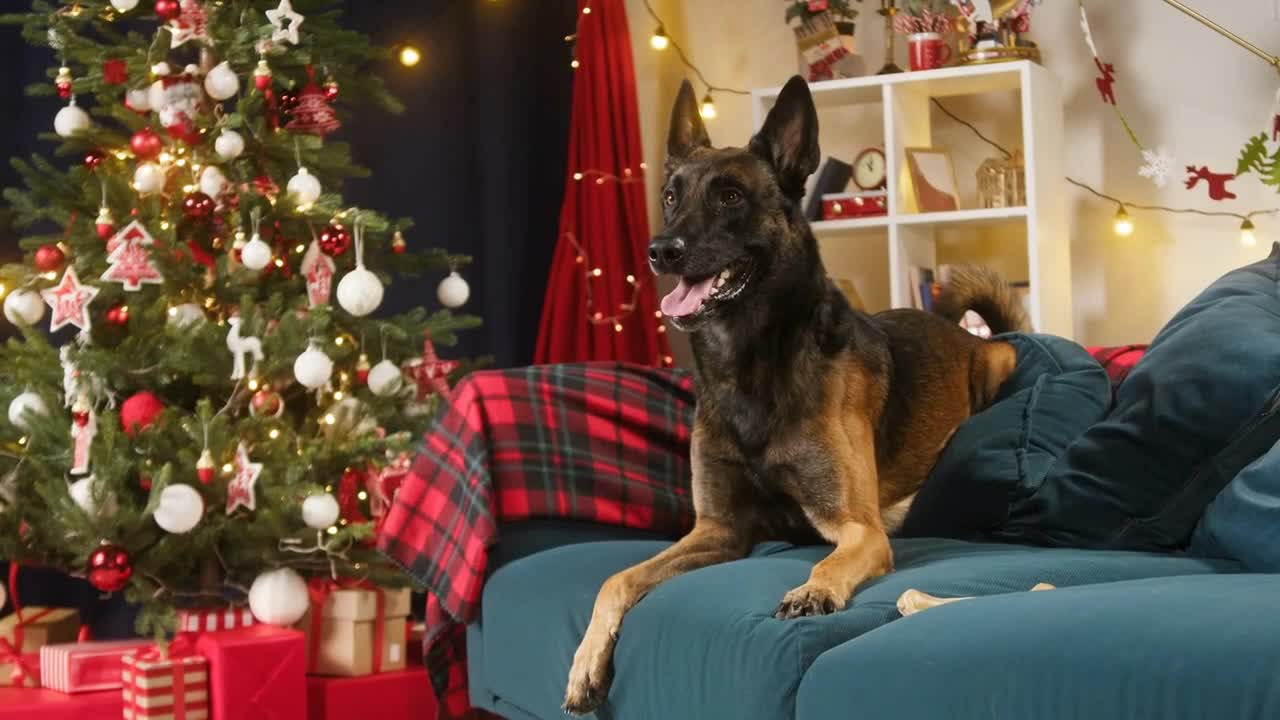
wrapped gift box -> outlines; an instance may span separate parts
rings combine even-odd
[[[19,688],[37,688],[41,687],[40,674],[40,658],[39,653],[25,653],[15,657],[10,653],[0,661],[0,688],[8,687]],[[20,672],[15,673],[15,665],[21,665]]]
[[[39,657],[40,681],[43,687],[65,693],[79,693],[118,689],[122,688],[122,660],[127,655],[151,645],[148,640],[125,640],[121,641],[77,643],[48,645],[41,648]]]
[[[360,677],[328,677],[312,676],[307,679],[309,720],[345,720],[365,717],[380,720],[416,720],[436,717],[436,704],[427,673],[423,667],[413,667],[409,669]]]
[[[312,608],[300,625],[308,637],[309,657],[309,672],[314,674],[352,677],[399,670],[405,667],[407,656],[407,619],[410,609],[410,591],[406,589],[340,589],[328,593],[318,623],[314,615],[316,608]]]
[[[257,623],[249,628],[202,634],[196,640],[196,651],[208,659],[211,697],[211,716],[216,720],[304,720],[306,716],[306,644],[304,634],[298,631]]]
[[[204,657],[193,655],[181,657],[161,657],[157,651],[142,653],[131,653],[123,659],[122,682],[123,720],[208,720],[210,703],[209,688],[209,663]]]
[[[237,629],[253,625],[255,620],[249,608],[223,608],[193,609],[183,609],[177,611],[177,632],[208,632]]]
[[[119,690],[73,695],[69,695],[45,689],[0,688],[0,720],[119,720],[122,716],[122,698]]]
[[[882,216],[887,214],[887,193],[883,191],[826,194],[822,196],[822,220],[830,220],[861,217]]]
[[[78,610],[69,608],[54,608],[39,606],[23,607],[21,623],[16,613],[0,619],[0,636],[13,645],[17,652],[24,654],[35,653],[44,645],[74,642],[78,636],[80,621]],[[20,647],[17,637],[20,633]]]

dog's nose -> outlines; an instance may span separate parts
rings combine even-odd
[[[670,237],[661,236],[653,239],[649,245],[648,256],[650,261],[656,268],[669,269],[682,259],[686,248],[685,241],[680,236]]]

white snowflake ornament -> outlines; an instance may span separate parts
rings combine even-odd
[[[1170,155],[1165,147],[1161,147],[1155,150],[1149,149],[1142,149],[1143,164],[1138,171],[1139,175],[1150,180],[1159,188],[1164,187],[1175,170],[1175,159]]]

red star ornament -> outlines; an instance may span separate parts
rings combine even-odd
[[[301,266],[301,271],[305,277],[309,303],[312,308],[329,304],[332,290],[332,280],[334,276],[336,267],[334,260],[321,250],[318,242],[313,241],[304,257]]]
[[[424,340],[423,354],[421,358],[407,362],[402,367],[403,374],[418,386],[417,401],[423,401],[435,391],[445,398],[451,392],[446,377],[460,365],[458,361],[443,361],[438,358],[432,342],[429,337]]]
[[[41,290],[41,295],[52,311],[50,332],[54,332],[69,324],[87,333],[91,328],[91,320],[88,310],[89,303],[100,293],[98,288],[81,284],[73,266],[68,266],[57,286]]]
[[[163,277],[152,261],[150,248],[155,241],[136,219],[108,241],[109,254],[108,259],[109,269],[99,278],[103,281],[121,283],[125,291],[139,291],[143,284],[163,284]]]
[[[245,445],[242,441],[237,448],[234,463],[234,475],[228,485],[227,491],[226,514],[230,515],[239,507],[244,507],[251,511],[256,510],[256,500],[255,491],[256,483],[263,469],[263,464],[251,462]]]

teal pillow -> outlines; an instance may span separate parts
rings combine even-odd
[[[1235,559],[1240,562],[1251,572],[1280,573],[1280,442],[1239,473],[1212,502],[1205,512],[1192,537],[1190,552],[1198,556]]]
[[[1051,467],[1037,493],[1012,509],[1010,522],[1026,540],[1047,544],[1149,550],[1185,549],[1205,508],[1230,480],[1280,439],[1280,422],[1275,422],[1277,392],[1280,388],[1280,247],[1278,243],[1268,258],[1225,274],[1182,309],[1160,332],[1116,393],[1116,406],[1105,420],[1092,427]]]
[[[906,537],[947,537],[967,539],[999,537],[1012,505],[1033,494],[1053,461],[1091,425],[1104,417],[1111,400],[1111,385],[1107,373],[1084,348],[1068,340],[1047,335],[1013,333],[996,338],[1013,344],[1017,352],[1016,370],[1002,386],[992,405],[963,423],[950,440],[915,499],[898,535]]]

